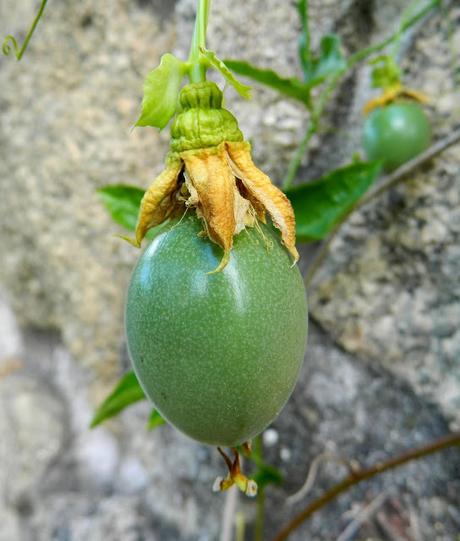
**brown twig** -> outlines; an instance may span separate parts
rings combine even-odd
[[[342,481],[331,488],[318,498],[309,503],[305,509],[296,516],[284,527],[279,532],[275,537],[273,541],[283,541],[306,520],[317,511],[335,499],[341,494],[353,486],[363,481],[371,478],[388,470],[393,469],[409,462],[429,455],[450,447],[456,446],[460,446],[460,432],[455,432],[431,442],[421,447],[416,448],[383,462],[379,462],[367,468],[356,471],[349,475]]]
[[[405,180],[410,173],[440,154],[447,149],[460,141],[460,127],[456,127],[449,135],[435,143],[425,151],[401,166],[393,172],[385,176],[376,188],[372,190],[355,204],[350,210],[336,225],[329,235],[325,240],[316,254],[308,269],[304,281],[307,288],[310,285],[315,275],[329,252],[330,247],[341,227],[355,211],[363,207],[388,190]]]

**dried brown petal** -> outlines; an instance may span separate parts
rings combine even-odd
[[[270,215],[275,226],[280,229],[283,242],[296,261],[300,258],[295,247],[295,216],[291,205],[284,193],[271,183],[270,178],[257,168],[253,162],[251,156],[249,143],[245,142],[239,143],[226,143],[231,167],[235,176],[241,180],[252,197],[259,201]]]
[[[248,200],[253,208],[258,219],[265,224],[266,222],[266,215],[265,217],[266,212],[264,206],[254,197],[252,195],[248,190],[240,179],[237,179],[236,184],[239,192],[243,198]],[[230,158],[228,158],[230,163]]]
[[[224,146],[181,152],[180,157],[184,162],[188,177],[198,197],[198,208],[201,212],[209,238],[223,248],[224,256],[217,270],[222,270],[228,262],[229,256],[233,243],[233,237],[236,225],[235,218],[235,200],[234,193],[236,189],[234,177],[227,163]],[[189,189],[190,193],[194,194],[193,190]]]
[[[398,99],[403,98],[407,98],[423,104],[428,104],[430,101],[427,95],[419,91],[403,87],[401,85],[397,85],[385,90],[381,95],[368,101],[363,108],[363,113],[368,114],[378,107],[384,107]]]
[[[164,221],[174,209],[175,203],[171,200],[170,196],[177,187],[177,180],[182,167],[182,163],[178,160],[168,164],[167,168],[155,179],[145,193],[141,202],[138,220],[136,228],[135,239],[134,244],[139,247],[148,230]]]

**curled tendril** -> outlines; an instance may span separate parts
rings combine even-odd
[[[2,44],[2,51],[5,56],[9,55],[13,50],[17,60],[19,61],[22,57],[34,32],[37,25],[43,13],[48,0],[42,0],[40,7],[34,20],[28,32],[23,44],[20,49],[15,38],[11,35],[7,35],[4,40]]]
[[[16,39],[11,35],[7,35],[4,40],[2,44],[2,51],[4,55],[8,56],[11,52],[13,48],[13,50],[16,57],[19,61],[20,50],[17,43]]]

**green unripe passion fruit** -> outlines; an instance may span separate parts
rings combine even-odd
[[[367,157],[371,160],[382,160],[384,168],[388,171],[396,168],[413,158],[427,148],[431,141],[431,129],[429,121],[422,108],[415,102],[396,102],[389,105],[375,109],[368,117],[364,125],[363,144]]]
[[[217,267],[222,256],[221,249],[205,238],[198,236],[203,227],[196,215],[189,215],[156,237],[141,256],[133,273],[128,290],[125,319],[128,348],[135,372],[143,389],[156,408],[169,423],[196,440],[213,445],[236,446],[256,436],[277,416],[293,390],[306,349],[307,321],[307,302],[301,274],[280,242],[277,234],[267,226],[246,229],[235,237],[229,263],[222,272],[207,274]]]

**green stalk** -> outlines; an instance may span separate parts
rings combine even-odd
[[[206,80],[206,66],[201,60],[200,48],[206,48],[206,33],[211,0],[198,0],[197,11],[193,36],[188,60],[190,65],[189,70],[190,83],[202,82]]]
[[[414,10],[414,8],[418,3],[419,0],[411,0],[408,6],[404,10],[400,22],[399,26],[399,30],[395,39],[392,45],[392,51],[389,56],[391,56],[394,60],[397,64],[399,59],[399,54],[401,46],[401,43],[404,33],[403,25],[409,20]]]
[[[335,89],[343,76],[360,62],[366,59],[373,54],[380,52],[396,40],[407,30],[419,21],[432,10],[440,5],[440,0],[430,0],[427,5],[410,18],[403,20],[397,32],[384,40],[378,43],[358,51],[347,59],[347,67],[343,70],[335,75],[322,94],[317,105],[312,108],[310,124],[302,140],[294,154],[291,160],[282,185],[283,190],[289,189],[292,185],[295,178],[303,157],[313,136],[319,129],[321,117]],[[304,5],[308,8],[306,1]]]
[[[20,61],[32,37],[40,19],[42,16],[46,6],[48,0],[42,0],[39,10],[28,32],[23,44],[21,48],[19,49],[16,39],[11,35],[6,36],[3,42],[2,48],[3,54],[8,55],[11,51],[11,46],[13,47],[14,53],[18,61]]]
[[[317,103],[311,112],[310,123],[304,137],[301,142],[290,161],[287,172],[282,183],[282,189],[285,191],[292,187],[293,182],[295,178],[303,157],[307,150],[311,139],[318,131],[320,127],[320,120],[325,108],[329,101],[333,92],[337,86],[339,81],[342,76],[342,73],[337,74],[339,75],[334,76],[323,92]]]
[[[265,486],[259,486],[257,497],[256,506],[256,515],[254,537],[254,541],[263,541],[264,539],[265,506]],[[263,442],[262,435],[260,434],[254,439],[254,448],[253,453],[262,463],[263,459]]]
[[[297,7],[301,24],[301,34],[299,40],[299,56],[304,74],[306,77],[311,65],[311,39],[309,27],[309,0],[299,0]]]
[[[349,57],[347,62],[347,66],[349,70],[358,63],[374,53],[379,52],[396,40],[399,36],[429,13],[432,9],[440,5],[440,0],[431,0],[428,4],[412,17],[403,22],[397,32],[388,38],[379,43],[366,48],[359,51]]]
[[[289,162],[288,168],[282,184],[282,190],[285,191],[292,187],[293,182],[296,176],[297,172],[300,167],[303,157],[307,150],[311,139],[315,133],[317,128],[311,120],[310,122],[304,136]]]

